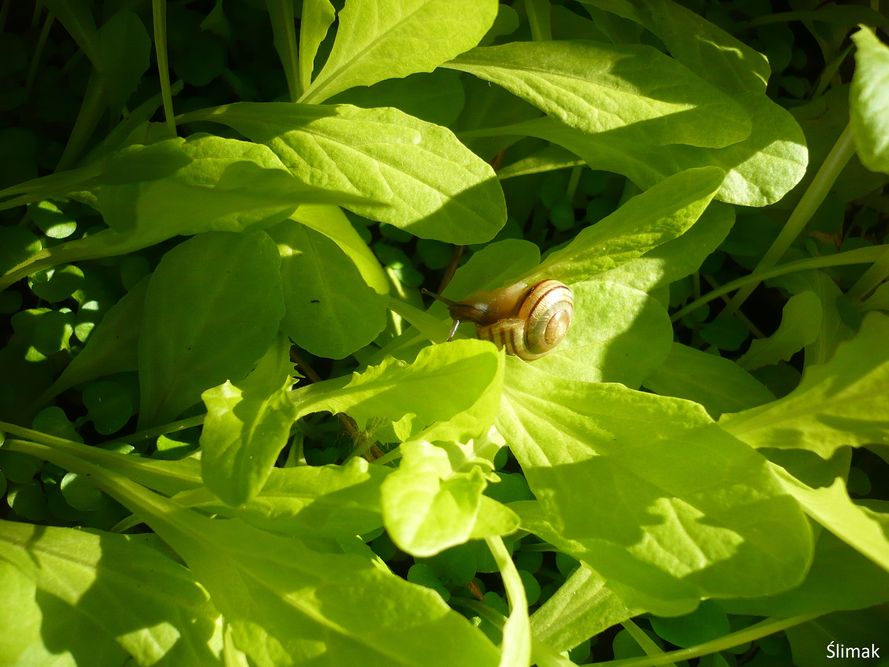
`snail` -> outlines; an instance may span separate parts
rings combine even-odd
[[[573,293],[565,284],[548,278],[531,286],[521,282],[490,292],[480,292],[461,302],[455,302],[424,289],[423,292],[446,304],[454,321],[448,340],[452,339],[460,322],[467,320],[476,323],[477,337],[491,341],[511,354],[528,361],[542,357],[553,349],[565,338],[573,316]]]

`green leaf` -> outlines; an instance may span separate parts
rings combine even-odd
[[[615,268],[598,275],[598,279],[622,284],[641,290],[649,292],[679,280],[698,270],[706,258],[712,254],[726,238],[735,221],[734,208],[712,202],[695,223],[682,235],[653,248],[640,257],[630,260]]]
[[[464,543],[471,537],[508,534],[518,528],[518,518],[504,506],[496,523],[487,518],[484,535],[477,535],[476,530],[481,518],[483,498],[482,494],[486,486],[484,474],[477,465],[465,471],[455,470],[446,450],[424,441],[402,443],[400,449],[402,458],[398,469],[387,477],[382,484],[382,507],[386,528],[394,543],[404,551],[418,557],[432,556],[452,546]]]
[[[889,573],[889,539],[886,532],[889,522],[887,513],[876,512],[864,505],[856,503],[850,498],[845,479],[848,469],[849,453],[837,453],[826,462],[805,452],[793,451],[788,453],[781,451],[774,458],[779,462],[772,465],[787,492],[794,497],[809,516],[885,571]]]
[[[889,338],[889,317],[874,312],[865,318],[859,332],[853,339],[838,346],[836,353],[827,363],[807,367],[800,385],[786,396],[776,401],[738,413],[723,415],[719,424],[738,438],[754,447],[799,448],[814,452],[828,459],[838,447],[889,442],[889,394],[886,389],[889,378],[889,350],[885,343]]]
[[[138,402],[135,378],[128,376],[127,377],[91,382],[84,387],[83,394],[83,403],[87,410],[87,417],[92,421],[97,432],[103,435],[109,435],[118,431],[128,422],[134,413]]]
[[[606,584],[605,580],[582,562],[550,598],[530,617],[531,629],[535,640],[545,643],[557,651],[565,651],[621,622],[644,612],[642,607],[628,607]]]
[[[585,134],[550,118],[542,118],[510,126],[500,131],[537,137],[559,144],[583,158],[590,168],[616,172],[625,175],[641,188],[647,188],[668,176],[684,170],[702,167],[718,167],[728,172],[716,196],[719,201],[748,206],[764,206],[778,201],[800,181],[805,173],[808,160],[805,137],[800,127],[788,112],[763,95],[739,94],[739,101],[752,117],[753,130],[745,140],[723,148],[702,148],[680,145],[656,146],[647,141],[644,127],[630,126],[620,133]]]
[[[659,394],[695,401],[704,406],[714,419],[723,413],[739,411],[773,401],[775,397],[769,389],[735,362],[713,353],[708,353],[674,342],[669,355],[662,365],[644,380],[645,387]]]
[[[143,279],[108,310],[100,323],[92,330],[83,349],[71,361],[54,383],[47,389],[40,402],[46,401],[71,387],[105,375],[137,370],[138,365],[137,348],[145,297],[148,287],[148,279]]]
[[[339,13],[336,38],[326,63],[300,101],[319,103],[341,91],[357,86],[368,86],[385,79],[402,77],[419,72],[430,72],[438,66],[477,44],[494,22],[498,6],[496,0],[350,0]]]
[[[344,206],[361,215],[397,226],[417,236],[463,244],[489,241],[505,223],[506,213],[503,194],[492,168],[461,144],[448,129],[418,120],[395,109],[362,109],[347,105],[327,106],[275,103],[248,103],[244,102],[190,114],[191,119],[212,121],[230,126],[253,141],[268,145],[297,178],[309,186],[353,200],[342,202]],[[355,202],[356,197],[378,203],[360,204]]]
[[[392,421],[396,437],[402,441],[416,437],[435,422],[439,422],[434,431],[435,439],[464,441],[487,430],[497,413],[503,370],[503,355],[489,342],[476,340],[465,340],[425,347],[412,364],[391,358],[352,376],[313,384],[292,392],[301,416],[324,409],[333,413],[345,412],[355,419],[360,429],[365,429],[370,421],[387,420]],[[425,437],[431,440],[433,432],[427,431]]]
[[[200,437],[202,474],[205,485],[231,506],[239,506],[255,495],[265,483],[278,455],[289,439],[291,426],[296,419],[296,408],[290,398],[292,363],[289,358],[289,341],[280,336],[270,347],[245,379],[236,383],[227,380],[221,385],[205,391],[201,396],[208,410]]]
[[[75,41],[80,49],[85,53],[94,67],[99,68],[103,61],[98,41],[98,32],[90,8],[89,0],[47,0],[46,5],[52,13],[60,22]]]
[[[98,73],[101,78],[108,105],[112,112],[117,115],[137,86],[150,64],[151,40],[140,18],[132,11],[122,10],[113,15],[98,31],[98,49],[101,62],[96,64]]]
[[[303,0],[300,22],[299,49],[299,73],[301,88],[305,91],[310,85],[318,50],[336,16],[335,10],[329,0]]]
[[[265,233],[240,234],[209,233],[197,236],[177,246],[162,258],[149,283],[139,341],[140,425],[157,424],[172,419],[199,400],[201,392],[228,379],[243,377],[266,350],[276,334],[284,309],[277,247]]]
[[[368,549],[356,549],[353,554],[321,550],[294,538],[268,533],[236,519],[215,520],[196,513],[122,479],[99,473],[107,490],[140,516],[182,556],[231,626],[233,643],[257,665],[305,664],[311,661],[327,665],[359,664],[365,666],[422,665],[449,667],[453,665],[494,666],[499,653],[482,634],[464,618],[449,608],[435,592],[412,584],[374,564]]]
[[[320,357],[342,359],[372,342],[386,326],[388,297],[378,293],[367,284],[352,259],[333,240],[311,228],[289,220],[269,230],[281,256],[281,275],[283,280],[285,313],[281,328],[297,345]]]
[[[534,368],[560,378],[596,382],[619,382],[631,387],[639,387],[644,379],[660,365],[669,353],[672,340],[672,328],[666,311],[660,303],[645,293],[616,283],[594,280],[571,284],[574,295],[574,317],[565,339],[549,354],[533,362]],[[525,364],[509,363],[508,373],[521,372]]]
[[[296,39],[294,9],[294,3],[290,0],[265,0],[268,11],[273,34],[273,41],[275,49],[278,54],[287,83],[291,101],[295,101],[299,96],[301,89],[298,61],[298,49]]]
[[[703,212],[718,188],[724,176],[723,172],[714,168],[702,168],[685,171],[665,180],[626,202],[621,208],[596,224],[582,230],[564,247],[552,253],[529,275],[529,279],[555,278],[570,283],[588,279],[596,274],[613,269],[682,234],[691,227]]]
[[[889,47],[879,41],[873,30],[863,26],[852,37],[857,48],[855,57],[856,67],[850,91],[850,121],[857,152],[863,164],[870,170],[889,173],[889,122],[886,111],[889,104]]]
[[[744,109],[729,96],[655,49],[645,45],[618,46],[588,41],[548,41],[544,42],[515,42],[493,47],[478,47],[448,63],[447,67],[464,71],[501,86],[568,126],[586,134],[609,133],[619,134],[623,127],[644,127],[647,145],[686,144],[692,146],[719,148],[744,140],[751,132],[750,118]]]
[[[723,601],[723,606],[733,614],[742,614],[790,617],[805,614],[822,614],[840,610],[862,609],[882,603],[889,598],[889,572],[871,559],[829,531],[822,531],[818,539],[812,565],[805,580],[801,585],[789,591],[764,598],[742,598]],[[885,512],[853,517],[852,523],[834,524],[834,529],[849,534],[864,528],[867,533],[876,534],[875,528],[887,529],[887,516]],[[835,518],[844,522],[850,517],[842,517],[838,511]],[[843,586],[836,586],[836,581],[843,581]],[[830,503],[829,497],[825,496],[824,500]],[[851,505],[847,498],[843,503]]]
[[[216,627],[220,616],[190,572],[164,552],[154,536],[122,535],[0,521],[0,579],[5,609],[16,612],[4,615],[4,638],[0,642],[4,664],[121,664],[131,659],[135,664],[217,664],[222,645]]]
[[[598,571],[626,604],[667,616],[690,612],[701,597],[723,597],[774,593],[792,586],[804,577],[811,551],[811,530],[795,502],[787,496],[762,457],[718,428],[698,404],[637,392],[615,385],[560,381],[527,368],[524,373],[509,376],[497,425],[521,465],[538,503],[514,503],[525,528]]]
[[[723,89],[764,93],[770,72],[767,58],[717,26],[672,0],[581,0],[583,4],[590,5],[616,14],[639,24],[659,38],[675,58],[698,75]]]
[[[440,69],[428,74],[414,74],[403,79],[391,79],[380,82],[370,87],[353,88],[337,95],[330,100],[330,104],[349,104],[365,108],[380,107],[395,107],[408,114],[428,122],[451,127],[459,117],[465,102],[465,94],[459,73]],[[502,179],[502,173],[497,174]]]
[[[185,164],[173,173],[160,178],[121,185],[103,184],[95,189],[96,205],[111,228],[119,232],[140,229],[146,235],[161,240],[180,234],[195,234],[206,231],[240,231],[253,226],[267,226],[289,215],[300,202],[306,201],[307,189],[298,182],[275,155],[266,146],[210,135],[195,135],[178,146]]]
[[[783,361],[788,361],[790,357],[804,347],[813,343],[820,330],[822,317],[820,301],[817,295],[810,290],[792,296],[784,306],[781,323],[773,335],[765,339],[754,339],[751,343],[749,350],[738,360],[738,364],[747,371]]]
[[[306,466],[283,468],[271,468],[269,477],[259,493],[237,508],[223,504],[204,487],[182,494],[176,499],[192,507],[199,507],[228,516],[238,517],[250,524],[268,531],[312,539],[323,537],[342,539],[370,533],[382,527],[381,484],[391,469],[377,465],[370,465],[362,458],[354,457],[344,465]]]
[[[302,205],[290,217],[295,220],[332,240],[352,261],[366,284],[370,286],[377,294],[389,295],[389,284],[385,273],[379,261],[349,221],[340,208],[332,206]]]

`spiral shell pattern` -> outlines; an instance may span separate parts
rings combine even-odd
[[[488,325],[477,325],[478,337],[489,340],[509,353],[529,361],[542,357],[558,345],[566,336],[573,317],[574,307],[573,293],[567,286],[558,281],[550,279],[536,284],[524,296],[514,317],[500,320]]]

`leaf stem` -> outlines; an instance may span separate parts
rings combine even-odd
[[[755,284],[768,279],[795,272],[837,266],[875,262],[886,252],[887,244],[865,248],[861,248],[840,253],[833,255],[808,258],[773,267],[767,270],[758,271],[725,284],[690,303],[678,311],[671,317],[671,321],[675,322],[701,306],[724,295],[749,284]]]
[[[647,656],[603,662],[599,664],[611,667],[653,667],[693,659],[742,645],[809,621],[821,615],[819,614],[809,614],[781,619],[771,618],[743,629],[695,646],[668,652],[655,656]]]
[[[152,0],[152,11],[155,47],[165,120],[165,124],[171,137],[177,137],[175,116],[173,108],[166,37],[166,0]]]
[[[803,230],[822,203],[841,172],[854,152],[854,145],[850,126],[847,124],[789,217],[782,230],[756,266],[754,273],[763,272],[773,267]],[[737,311],[761,282],[757,280],[745,285],[733,298],[723,311],[726,316]]]

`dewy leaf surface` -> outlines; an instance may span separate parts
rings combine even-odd
[[[344,253],[340,246],[325,235],[289,219],[271,229],[268,233],[276,243],[281,257],[281,272],[286,310],[281,329],[298,345],[316,356],[337,359],[342,359],[372,342],[386,325],[388,297],[378,293],[367,284],[352,259]]]
[[[218,232],[199,235],[175,247],[163,257],[153,275],[147,292],[139,343],[140,423],[147,425],[173,419],[183,410],[199,400],[201,392],[228,379],[244,377],[275,337],[284,310],[277,248],[266,233],[235,234]]]
[[[457,55],[477,45],[495,20],[498,5],[495,0],[349,0],[339,13],[336,37],[330,54],[323,68],[304,95],[300,102],[321,102],[341,91],[357,86],[368,86],[385,79],[403,77],[418,72],[428,72]]]
[[[160,542],[153,537],[89,532],[75,529],[31,525],[0,520],[0,587],[6,608],[16,612],[5,616],[2,662],[8,664],[123,664],[128,658],[141,665],[216,664],[222,646],[216,627],[219,614],[191,573],[159,548]]]
[[[828,459],[837,448],[846,445],[855,446],[874,443],[889,444],[889,345],[889,317],[875,312],[866,317],[857,335],[851,340],[839,345],[835,354],[827,363],[807,367],[799,386],[783,398],[749,410],[723,416],[719,424],[735,436],[754,447],[797,448],[810,450]]]
[[[544,42],[515,42],[499,46],[477,48],[448,63],[447,67],[465,71],[502,87],[567,125],[587,134],[606,133],[631,125],[645,133],[646,143],[654,145],[679,144],[718,148],[746,139],[751,129],[750,120],[745,110],[730,97],[655,49],[644,45],[619,46],[587,41],[548,41]]]
[[[503,194],[492,168],[458,141],[448,129],[416,119],[393,108],[363,109],[347,105],[324,106],[277,103],[249,103],[243,102],[189,114],[192,120],[209,120],[230,126],[253,141],[267,144],[299,180],[319,190],[347,195],[343,206],[366,217],[395,225],[419,237],[464,244],[485,242],[491,239],[506,221],[506,212]],[[378,204],[362,204],[354,201],[356,196]]]
[[[850,121],[857,151],[862,162],[869,170],[889,173],[889,48],[878,39],[873,31],[867,27],[862,26],[860,30],[852,36],[856,46],[856,67],[850,92]]]
[[[538,502],[514,504],[526,528],[597,570],[628,605],[638,605],[665,616],[691,611],[700,598],[768,594],[789,588],[803,578],[811,553],[811,532],[804,516],[759,455],[718,428],[698,404],[634,391],[615,385],[558,381],[527,368],[523,374],[509,374],[497,424],[521,465]]]

